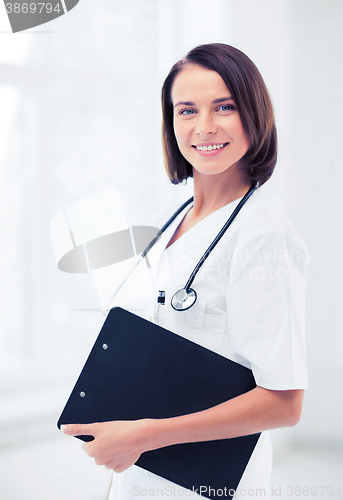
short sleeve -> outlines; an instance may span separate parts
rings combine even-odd
[[[306,274],[310,259],[305,245],[299,236],[274,228],[269,228],[255,232],[244,238],[236,247],[233,255],[227,292],[228,325],[234,359],[252,369],[257,385],[272,390],[302,389],[307,387],[307,370],[305,340],[305,296]]]

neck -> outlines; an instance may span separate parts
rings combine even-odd
[[[204,175],[193,169],[194,187],[194,206],[192,212],[193,218],[201,218],[206,216],[233,201],[242,197],[249,190],[250,186],[249,182],[241,178],[236,167],[232,167],[221,174],[209,175]]]

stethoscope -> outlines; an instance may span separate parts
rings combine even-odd
[[[241,200],[217,235],[211,243],[196,265],[188,279],[184,287],[175,292],[171,299],[171,306],[176,311],[185,311],[191,308],[195,303],[197,299],[197,293],[191,286],[197,274],[207,258],[225,233],[236,217],[243,206],[256,189],[257,185],[253,185]],[[193,201],[193,197],[192,197],[184,203],[172,216],[166,223],[142,254],[144,258],[148,252],[163,233],[181,212]],[[160,292],[157,302],[164,303],[164,292]]]
[[[241,200],[217,235],[202,256],[192,272],[184,287],[175,292],[171,299],[171,306],[176,311],[185,311],[191,308],[195,303],[197,299],[197,293],[191,286],[197,274],[207,258],[225,233],[243,206],[253,193],[258,185],[254,184],[248,191]],[[114,297],[119,291],[137,266],[147,255],[151,248],[155,245],[166,230],[182,211],[193,201],[194,197],[191,197],[175,212],[159,231],[142,253],[139,259],[132,270],[113,295],[109,303],[110,305]],[[157,302],[160,304],[164,304],[165,300],[165,292],[160,290]]]

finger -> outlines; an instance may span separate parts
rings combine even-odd
[[[88,443],[84,442],[81,444],[81,448],[87,453],[87,444]]]
[[[120,466],[117,461],[111,461],[104,464],[106,469],[110,470],[114,470],[116,472],[121,472],[118,469]]]
[[[128,462],[125,460],[111,460],[113,461],[104,462],[105,468],[110,470],[114,470],[116,473],[120,473],[124,471],[134,464],[132,463],[134,462]]]
[[[83,443],[81,446],[88,456],[94,458],[98,457],[99,452],[96,446],[94,446],[95,440],[94,441],[86,443]]]
[[[94,447],[95,440],[91,442],[86,443],[84,442],[81,446],[81,447],[89,457],[94,458],[98,458],[100,459],[99,451],[98,451],[97,447]]]
[[[68,424],[66,425],[61,425],[61,431],[66,434],[72,436],[86,435],[90,435],[94,436],[94,428],[92,428],[92,424]]]
[[[85,452],[88,456],[93,458],[94,456],[94,455],[91,450],[89,446],[91,444],[89,443],[84,442],[81,446],[81,447]]]
[[[113,466],[113,470],[117,473],[120,473],[125,471],[129,466],[121,463],[117,464],[115,464],[114,468]]]
[[[105,465],[105,463],[103,459],[99,458],[95,458],[95,461],[96,465],[101,466]]]

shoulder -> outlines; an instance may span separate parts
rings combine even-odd
[[[278,232],[278,231],[288,233],[300,238],[293,225],[290,221],[269,199],[260,189],[258,188],[248,201],[241,217],[242,226],[247,234],[261,230],[268,230]]]
[[[248,250],[255,251],[265,247],[278,249],[289,252],[297,251],[301,255],[301,259],[307,268],[310,262],[310,257],[305,242],[296,230],[291,222],[269,199],[259,188],[248,201],[235,225],[235,240],[236,248],[241,249],[243,248]]]

